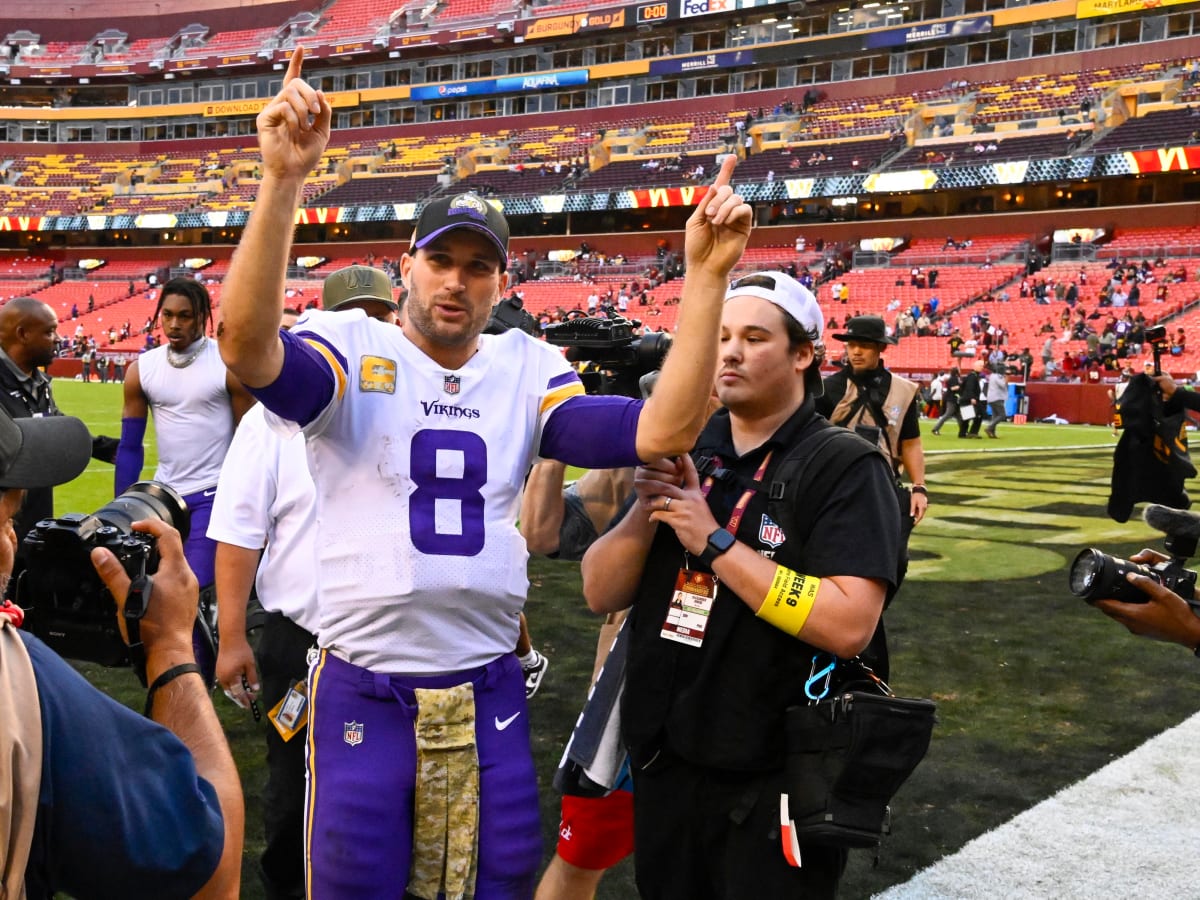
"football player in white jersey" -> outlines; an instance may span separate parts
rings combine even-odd
[[[190,512],[190,527],[183,551],[201,586],[201,615],[210,618],[216,544],[206,534],[220,469],[238,421],[255,402],[242,384],[226,370],[214,343],[205,335],[211,315],[211,300],[205,286],[191,278],[175,278],[163,285],[154,317],[161,323],[167,343],[146,353],[129,365],[124,384],[121,440],[116,457],[115,494],[119,495],[140,478],[144,462],[144,436],[149,412],[153,412],[159,462],[153,478],[175,489],[184,499]],[[195,650],[207,683],[213,683],[215,656],[198,631]]]
[[[437,199],[423,208],[400,271],[409,295],[402,330],[352,314],[309,313],[288,333],[278,332],[292,225],[303,184],[328,142],[332,110],[324,96],[299,78],[303,51],[296,50],[280,93],[257,118],[264,176],[255,207],[224,285],[220,348],[227,365],[262,400],[277,428],[304,429],[317,494],[319,642],[323,650],[310,675],[308,855],[309,896],[462,896],[528,898],[541,856],[536,789],[521,668],[512,651],[527,588],[525,544],[515,526],[524,476],[533,460],[544,456],[591,468],[626,466],[688,451],[703,424],[716,358],[716,338],[728,275],[747,243],[753,212],[731,188],[732,156],[687,223],[687,269],[674,348],[650,401],[586,396],[577,375],[556,350],[515,330],[494,337],[480,334],[507,284],[508,224],[498,208],[469,193]]]
[[[316,645],[317,597],[314,570],[317,546],[315,496],[302,433],[285,439],[266,424],[261,406],[251,410],[238,427],[221,472],[208,533],[216,542],[216,585],[219,604],[220,643],[216,677],[231,700],[246,709],[257,698],[271,722],[266,724],[268,778],[263,789],[264,841],[259,870],[268,900],[288,900],[305,897],[303,820],[305,792],[305,702],[302,688],[307,675],[309,650]],[[321,308],[345,313],[357,309],[378,320],[394,324],[399,310],[389,276],[381,270],[356,264],[336,271],[323,281]],[[254,652],[247,638],[247,602],[254,587],[266,615]],[[300,314],[285,310],[281,327],[290,330]]]

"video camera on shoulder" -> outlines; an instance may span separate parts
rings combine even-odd
[[[1107,554],[1095,548],[1083,549],[1076,557],[1069,570],[1069,585],[1072,593],[1088,602],[1109,598],[1128,603],[1146,603],[1149,599],[1146,594],[1128,581],[1126,575],[1131,572],[1147,576],[1184,599],[1196,614],[1200,616],[1200,603],[1194,599],[1197,573],[1185,567],[1186,560],[1195,555],[1200,534],[1200,517],[1188,512],[1152,503],[1144,510],[1143,517],[1147,524],[1165,534],[1164,547],[1172,559],[1153,565],[1141,564]]]
[[[636,336],[634,330],[640,323],[623,318],[597,318],[583,317],[549,326],[543,331],[549,343],[567,348],[566,359],[571,362],[590,362],[595,364],[595,371],[580,373],[588,394],[620,395],[637,399],[641,397],[639,382],[644,375],[660,369],[672,342],[671,336],[665,332]]]
[[[1161,375],[1161,355],[1167,347],[1169,340],[1166,325],[1156,325],[1145,329],[1144,334],[1145,341],[1150,344],[1153,356],[1154,370],[1155,375]]]
[[[27,610],[26,627],[63,657],[114,667],[131,665],[130,654],[118,628],[115,601],[92,565],[90,555],[93,548],[104,547],[113,553],[131,579],[156,572],[160,561],[154,536],[132,530],[133,522],[156,518],[174,527],[185,542],[190,528],[190,512],[183,498],[169,486],[152,480],[137,483],[92,514],[72,513],[41,521],[22,539],[27,562],[16,587],[16,603]]]

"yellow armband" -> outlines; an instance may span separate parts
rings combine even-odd
[[[811,611],[821,584],[820,579],[798,573],[783,566],[778,565],[772,583],[756,615],[768,623],[790,635],[797,636],[804,625]]]

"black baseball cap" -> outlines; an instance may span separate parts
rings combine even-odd
[[[496,206],[472,192],[466,192],[433,201],[425,206],[417,220],[411,243],[412,252],[422,248],[443,234],[459,228],[466,228],[484,235],[494,244],[498,254],[501,272],[506,270],[510,232],[506,218]]]
[[[17,488],[30,489],[49,487],[71,481],[85,469],[91,456],[92,438],[86,425],[79,418],[64,416],[49,416],[13,419],[6,410],[0,410],[0,485],[7,489]]]

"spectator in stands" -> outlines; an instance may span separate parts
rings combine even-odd
[[[1175,356],[1183,355],[1186,349],[1186,340],[1184,328],[1181,326],[1177,328],[1176,332],[1171,335],[1169,349],[1170,355]]]
[[[71,312],[71,319],[76,321],[79,317],[79,312],[77,304],[72,303]]]

